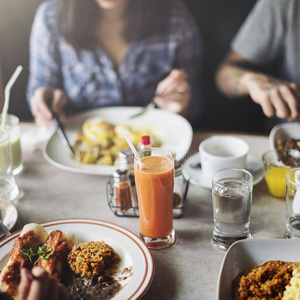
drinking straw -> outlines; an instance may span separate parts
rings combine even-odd
[[[139,157],[138,158],[138,154],[133,144],[128,136],[126,131],[124,130],[123,129],[123,134],[126,140],[134,155],[136,160],[139,162],[137,163],[141,163],[141,161]]]
[[[8,82],[5,88],[4,95],[4,104],[2,112],[2,116],[1,129],[4,129],[7,117],[7,115],[9,104],[10,92],[11,88],[15,82],[23,68],[20,64],[16,69],[12,76]]]

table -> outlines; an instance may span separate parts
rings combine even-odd
[[[190,185],[184,212],[182,219],[174,219],[174,225],[177,235],[177,241],[172,247],[162,250],[152,250],[155,267],[155,274],[152,284],[143,299],[196,299],[211,300],[216,298],[216,290],[220,268],[225,253],[215,249],[210,242],[213,229],[211,191],[202,187]],[[78,174],[59,169],[45,161],[40,150],[33,153],[25,153],[23,158],[24,166],[24,172],[16,178],[17,183],[24,193],[24,197],[15,203],[19,214],[19,218],[14,230],[21,228],[25,224],[31,222],[40,222],[64,218],[93,218],[111,222],[124,227],[138,235],[139,231],[139,218],[123,218],[115,216],[108,206],[106,196],[105,187],[108,177],[106,176]],[[276,200],[269,195],[265,180],[254,186],[250,231],[254,238],[282,238],[284,234],[285,220],[285,201]],[[270,148],[267,136],[248,135],[242,134],[231,134],[242,138],[249,143],[251,154],[261,157],[262,153]],[[198,149],[199,143],[216,132],[195,132],[189,154],[194,154]],[[23,123],[21,127],[21,132],[34,125]]]

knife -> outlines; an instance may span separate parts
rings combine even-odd
[[[56,125],[56,129],[58,133],[58,134],[62,140],[65,145],[68,146],[73,155],[75,156],[75,153],[72,146],[71,145],[65,131],[64,126],[60,121],[58,116],[56,114],[52,113],[53,115],[53,120]]]
[[[11,233],[4,223],[3,223],[1,219],[0,220],[0,229],[4,236],[7,236],[11,234]]]

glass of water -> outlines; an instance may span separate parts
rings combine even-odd
[[[285,238],[300,238],[300,168],[296,168],[292,170],[287,174],[286,204],[286,223]]]
[[[214,245],[219,249],[226,251],[234,242],[238,240],[251,238],[249,227],[250,225],[250,216],[252,200],[253,181],[253,177],[251,173],[243,169],[231,168],[221,169],[214,173],[212,180],[212,193],[213,207],[214,227],[212,239]]]
[[[19,190],[14,178],[13,171],[12,155],[10,137],[9,132],[4,130],[0,130],[0,198],[10,201],[15,200],[19,194]]]

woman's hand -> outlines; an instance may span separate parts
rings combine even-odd
[[[66,95],[64,91],[60,89],[38,88],[35,92],[31,99],[31,109],[32,113],[35,118],[35,122],[39,125],[44,125],[49,127],[53,126],[52,119],[52,112],[56,114],[62,122],[66,119],[63,110],[68,100]]]
[[[21,280],[18,291],[19,293],[19,300],[73,300],[74,298],[67,292],[66,288],[62,285],[54,278],[49,277],[48,273],[43,269],[39,267],[35,267],[32,271],[25,269],[21,269]]]
[[[187,76],[186,72],[182,70],[174,69],[169,75],[158,84],[156,91],[156,95],[153,101],[161,108],[179,114],[186,115],[188,111],[189,102],[191,97],[190,86],[187,80]]]

